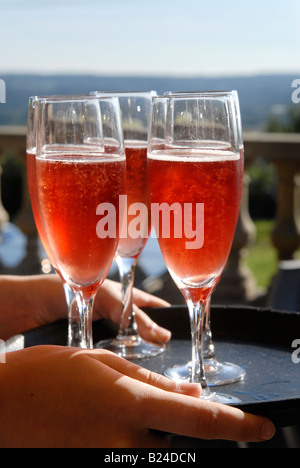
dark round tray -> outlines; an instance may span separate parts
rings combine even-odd
[[[269,417],[278,427],[292,426],[300,423],[300,365],[293,362],[292,357],[295,350],[292,346],[292,342],[300,337],[300,313],[293,313],[262,308],[231,306],[213,306],[211,314],[212,320],[212,328],[217,358],[221,361],[233,362],[243,367],[246,371],[246,377],[244,381],[224,386],[214,387],[215,391],[226,393],[239,398],[242,402],[238,406],[245,411]],[[172,331],[172,339],[164,353],[157,357],[135,361],[140,365],[158,373],[163,373],[166,367],[176,364],[183,364],[189,361],[191,357],[191,347],[189,318],[187,308],[183,306],[173,306],[169,308],[148,309],[147,312],[156,322]],[[24,341],[24,347],[47,344],[66,345],[67,337],[67,321],[63,320],[58,322],[26,332],[18,338]],[[94,323],[94,342],[115,336],[118,327],[105,320],[101,320]],[[9,340],[11,346],[14,339]]]

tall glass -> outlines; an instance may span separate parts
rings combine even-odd
[[[135,271],[138,259],[146,244],[151,231],[150,200],[148,191],[147,168],[147,152],[148,136],[152,105],[152,98],[157,92],[134,92],[110,93],[119,99],[121,111],[126,157],[126,197],[124,201],[127,211],[127,216],[123,225],[123,230],[119,242],[116,255],[116,262],[118,266],[122,288],[122,308],[121,319],[118,333],[115,339],[111,341],[98,343],[98,347],[104,347],[127,359],[139,359],[158,355],[165,350],[165,345],[147,342],[140,337],[134,313],[132,292],[134,284]],[[98,96],[111,94],[107,93],[94,92]]]
[[[206,304],[202,344],[203,348],[203,355],[207,384],[210,386],[217,386],[236,382],[244,379],[246,374],[245,369],[235,363],[219,361],[216,356],[211,325],[211,297]],[[238,92],[234,89],[229,91],[203,91],[200,95],[212,96],[223,95],[227,94],[232,97],[231,104],[234,108],[241,156],[242,162],[244,159],[244,151],[241,116],[240,109]],[[188,364],[175,366],[171,369],[167,369],[165,373],[168,377],[174,380],[186,381],[190,379],[191,366],[191,362],[186,363]],[[169,96],[180,95],[184,93],[180,92],[166,92],[165,95]],[[196,96],[199,92],[190,92],[191,95]]]
[[[186,299],[191,323],[192,355],[190,381],[200,383],[203,389],[202,398],[233,404],[240,401],[229,395],[212,393],[207,384],[202,348],[205,311],[210,297],[225,267],[230,251],[238,219],[242,188],[243,161],[240,155],[235,111],[232,105],[232,97],[226,94],[215,96],[182,94],[177,96],[161,96],[153,99],[152,124],[148,152],[148,167],[153,221],[161,250],[168,269],[176,284]]]
[[[54,96],[50,97],[44,97],[32,96],[29,100],[28,113],[27,136],[26,149],[27,147],[27,171],[28,185],[31,202],[32,210],[39,236],[43,244],[46,253],[50,262],[62,280],[68,309],[68,330],[67,345],[70,347],[77,347],[81,348],[86,346],[86,341],[81,332],[82,328],[81,324],[82,316],[79,309],[80,304],[77,300],[76,296],[68,284],[63,278],[56,264],[47,239],[46,233],[40,218],[40,210],[38,198],[36,171],[36,152],[37,138],[38,104],[40,99],[54,99]]]
[[[38,197],[40,209],[39,228],[45,231],[53,260],[63,278],[76,296],[81,314],[81,332],[85,348],[93,348],[92,315],[94,300],[96,294],[107,275],[114,257],[118,242],[121,218],[122,214],[120,209],[119,198],[125,192],[125,156],[120,111],[118,100],[113,98],[101,99],[94,97],[83,96],[60,99],[47,99],[39,101],[39,112],[36,163],[36,170]]]
[[[219,361],[216,356],[211,325],[211,315],[210,311],[211,301],[208,302],[206,313],[204,331],[204,338],[203,342],[204,348],[204,358],[207,371],[206,373],[207,377],[207,381],[210,386],[217,386],[236,382],[244,379],[246,375],[246,371],[240,366],[234,363]],[[244,161],[244,147],[240,106],[238,92],[235,90],[229,91],[232,95],[235,112],[239,143],[240,159]]]

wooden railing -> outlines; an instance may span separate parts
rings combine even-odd
[[[244,133],[245,151],[245,167],[244,188],[239,220],[235,238],[228,264],[215,294],[215,298],[218,302],[253,303],[261,296],[261,292],[257,286],[253,276],[249,270],[244,266],[243,257],[248,245],[254,241],[256,233],[255,226],[249,214],[249,187],[250,179],[248,173],[249,167],[260,157],[273,164],[277,171],[278,181],[277,213],[271,235],[270,242],[276,249],[278,256],[278,261],[292,259],[300,244],[300,134],[254,133]],[[37,253],[37,235],[31,209],[26,176],[26,127],[0,127],[0,157],[7,150],[14,151],[19,157],[24,169],[23,185],[24,189],[23,194],[22,207],[15,222],[28,239],[28,254],[21,266],[13,271],[19,274],[28,274],[35,273],[40,269],[40,265]],[[161,288],[165,289],[165,297],[169,299],[167,289],[171,287],[168,279],[158,282]],[[0,202],[0,226],[7,221],[7,214]],[[152,284],[152,292],[156,291]],[[164,295],[160,290],[160,295]]]

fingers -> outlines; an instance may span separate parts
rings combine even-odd
[[[243,442],[256,442],[268,440],[273,437],[275,430],[274,426],[271,421],[263,417],[247,414],[239,409],[207,401],[173,393],[173,394],[164,395],[165,392],[153,389],[153,394],[157,393],[156,405],[153,400],[150,403],[152,410],[143,415],[145,421],[149,422],[151,428],[184,436],[206,439],[219,439]]]
[[[134,303],[139,307],[169,307],[170,305],[168,302],[162,299],[152,295],[144,291],[134,288],[133,291],[133,295]]]
[[[100,350],[88,350],[79,352],[84,352],[98,361],[102,367],[99,380],[101,385],[103,384],[103,376],[106,372],[112,379],[111,393],[121,391],[121,395],[126,398],[127,418],[131,418],[131,425],[140,434],[152,429],[157,431],[202,439],[219,439],[246,442],[255,442],[269,440],[275,433],[274,425],[264,417],[247,414],[239,409],[215,403],[200,398],[200,388],[191,384],[179,384],[147,370],[106,351]],[[117,387],[114,382],[118,382]]]
[[[145,437],[143,442],[138,446],[141,448],[151,448],[155,447],[157,449],[169,449],[170,447],[169,435],[157,434],[153,433],[155,432],[148,431],[148,432]]]
[[[136,307],[134,307],[135,314],[139,332],[140,336],[146,341],[154,342],[167,343],[171,338],[171,332],[168,330],[158,325],[144,312]]]
[[[122,310],[122,297],[121,286],[119,283],[106,279],[95,298],[93,319],[108,318],[119,324]],[[142,327],[143,338],[150,341],[167,342],[170,338],[170,333],[159,327],[155,330],[151,324],[152,322],[146,320],[146,314],[140,312],[140,307],[167,307],[171,305],[167,302],[154,296],[138,289],[134,287],[133,294],[134,307],[137,314],[141,316],[140,326]]]
[[[204,411],[203,409],[202,417],[198,419],[198,431],[203,433],[203,438],[210,439],[216,439],[220,438],[244,442],[256,442],[268,440],[274,436],[275,430],[273,423],[266,418],[245,413],[239,409],[223,405],[208,403]]]
[[[171,380],[159,374],[155,373],[121,358],[114,354],[101,350],[92,350],[89,354],[108,366],[121,374],[137,381],[168,392],[173,392],[188,395],[199,398],[201,394],[201,386],[198,384],[193,384],[186,382],[179,383]],[[151,392],[151,389],[145,387],[146,393]]]
[[[131,379],[131,385],[139,388],[140,395],[142,402],[140,406],[142,409],[141,420],[146,428],[191,437],[206,439],[219,439],[246,442],[255,442],[267,440],[273,437],[275,429],[272,423],[264,417],[247,414],[239,409],[200,399],[201,387],[194,384],[184,383],[179,384],[155,373],[112,355],[105,354],[104,360],[110,367]]]

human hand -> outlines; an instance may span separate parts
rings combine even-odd
[[[140,337],[147,341],[166,343],[171,339],[171,332],[157,325],[141,308],[154,307],[167,307],[171,305],[163,300],[136,288],[133,288],[133,306]],[[106,280],[101,287],[95,299],[93,319],[108,318],[117,324],[120,323],[122,308],[122,300],[121,285],[118,283],[110,280]]]
[[[66,318],[68,313],[62,281],[57,274],[49,275],[23,276],[1,276],[0,281],[0,338],[5,340],[16,334]],[[144,292],[134,288],[134,308],[141,337],[149,341],[167,342],[171,337],[171,333],[167,330],[157,326],[139,307],[157,307],[168,306],[169,304],[162,300]],[[93,317],[94,319],[109,318],[118,324],[121,316],[121,288],[118,282],[106,280],[101,287],[96,297]]]
[[[169,447],[167,435],[153,430],[206,439],[221,439],[241,441],[260,441],[271,438],[274,432],[273,424],[263,417],[245,414],[241,410],[199,399],[200,387],[194,384],[178,384],[162,376],[148,371],[105,350],[81,350],[62,347],[45,346],[31,348],[7,354],[7,362],[0,367],[1,384],[0,389],[1,410],[0,415],[0,447],[5,448],[57,448],[91,448],[165,448]]]

